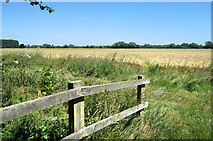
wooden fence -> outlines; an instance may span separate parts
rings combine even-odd
[[[68,82],[68,90],[52,95],[46,96],[33,100],[13,105],[6,107],[0,109],[0,113],[2,116],[0,123],[8,121],[28,114],[44,109],[66,102],[68,102],[69,123],[69,127],[70,135],[69,135],[61,140],[72,139],[80,139],[101,129],[107,126],[132,114],[137,112],[138,115],[140,115],[142,109],[146,108],[149,103],[144,101],[145,84],[151,83],[149,82],[151,81],[143,76],[138,76],[138,80],[128,81],[121,82],[101,85],[87,86],[83,86],[81,81],[76,81]],[[138,105],[128,109],[122,112],[109,117],[86,127],[84,127],[84,96],[86,96],[108,91],[116,90],[124,88],[132,87],[137,85],[137,101]]]

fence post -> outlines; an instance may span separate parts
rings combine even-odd
[[[68,106],[69,122],[69,130],[70,134],[75,132],[84,127],[84,97],[82,97],[72,100],[68,101]],[[84,84],[83,83],[80,79],[79,81],[69,81],[68,84],[68,89],[72,89],[80,87]]]
[[[141,84],[143,85],[138,85],[137,88],[137,104],[145,104],[145,84]],[[141,79],[145,79],[145,76],[144,75],[140,75],[139,77],[138,75],[138,80]],[[136,113],[139,115],[142,115],[142,112],[140,111]]]

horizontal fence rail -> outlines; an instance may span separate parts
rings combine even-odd
[[[10,120],[23,116],[34,112],[48,108],[62,103],[66,102],[71,99],[74,99],[80,96],[77,94],[80,93],[81,89],[79,88],[75,88],[77,89],[74,89],[58,93],[54,94],[55,95],[44,96],[44,97],[29,101],[13,105],[0,109],[0,113],[2,114],[2,120],[1,122],[9,121]]]
[[[121,82],[108,84],[102,85],[87,86],[81,87],[82,89],[82,93],[84,96],[98,93],[108,91],[116,90],[125,88],[132,87],[144,84],[146,84],[150,83],[150,80],[148,79],[143,79],[139,80],[127,81]]]
[[[114,83],[100,85],[88,86],[83,86],[83,82],[81,80],[68,82],[68,90],[51,95],[24,102],[6,107],[0,109],[0,112],[2,116],[0,123],[8,121],[37,111],[41,110],[64,103],[64,102],[68,102],[69,128],[69,133],[71,134],[61,140],[74,139],[80,139],[91,134],[124,118],[134,113],[141,116],[142,114],[142,109],[148,107],[148,102],[144,102],[145,84],[150,83],[150,79],[146,78],[146,80],[144,76],[138,76],[138,80],[126,81]],[[86,96],[104,92],[116,90],[131,87],[135,87],[133,86],[137,86],[137,103],[138,105],[128,109],[124,111],[109,117],[91,125],[84,127],[84,97]]]
[[[92,86],[86,86],[73,89],[58,93],[52,95],[46,96],[33,100],[17,104],[6,107],[0,109],[0,113],[2,114],[2,121],[0,121],[0,123],[14,119],[31,113],[41,110],[60,104],[79,97],[90,95],[102,92],[107,91],[115,90],[124,88],[131,87],[143,84],[146,84],[150,82],[150,80],[148,79],[143,79],[139,80],[127,81],[117,83],[113,83],[109,84]]]
[[[62,139],[61,141],[64,141],[70,139],[80,139],[96,132],[103,128],[112,124],[126,117],[143,109],[147,107],[148,107],[148,102],[145,102],[145,104],[141,104],[128,109],[122,112],[109,117],[98,122],[88,126]]]

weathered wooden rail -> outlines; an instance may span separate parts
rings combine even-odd
[[[145,84],[151,83],[149,82],[151,81],[143,76],[138,76],[138,80],[128,81],[121,82],[101,85],[87,86],[83,86],[82,81],[76,81],[68,82],[68,90],[63,92],[58,93],[33,100],[17,104],[6,107],[0,109],[0,113],[2,116],[0,123],[8,121],[28,114],[44,109],[66,102],[68,102],[69,123],[69,127],[70,135],[61,140],[72,139],[80,139],[101,129],[136,112],[140,115],[142,109],[146,108],[149,103],[144,101],[144,96]],[[84,127],[84,96],[92,95],[97,93],[115,90],[131,87],[137,86],[137,101],[138,105],[128,109],[122,112],[109,117],[91,125]]]

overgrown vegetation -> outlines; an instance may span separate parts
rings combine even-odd
[[[113,61],[113,55],[111,59],[89,58],[79,58],[70,56],[66,58],[44,58],[41,52],[26,54],[26,52],[18,52],[16,53],[6,53],[2,54],[2,88],[3,86],[2,97],[3,107],[30,100],[62,91],[67,90],[67,84],[68,80],[83,80],[84,85],[92,85],[131,80],[136,80],[138,75],[144,75],[151,80],[150,84],[146,86],[146,101],[149,101],[149,107],[144,110],[144,118],[139,117],[135,114],[101,130],[85,138],[86,139],[179,139],[211,139],[211,128],[212,124],[211,119],[211,75],[212,67],[206,68],[200,68],[167,66],[152,65],[148,63],[141,66],[129,63]],[[67,102],[44,110],[3,123],[2,136],[3,140],[59,140],[68,135],[68,125]],[[85,118],[86,126],[131,107],[136,104],[136,87],[93,95],[85,97]]]

